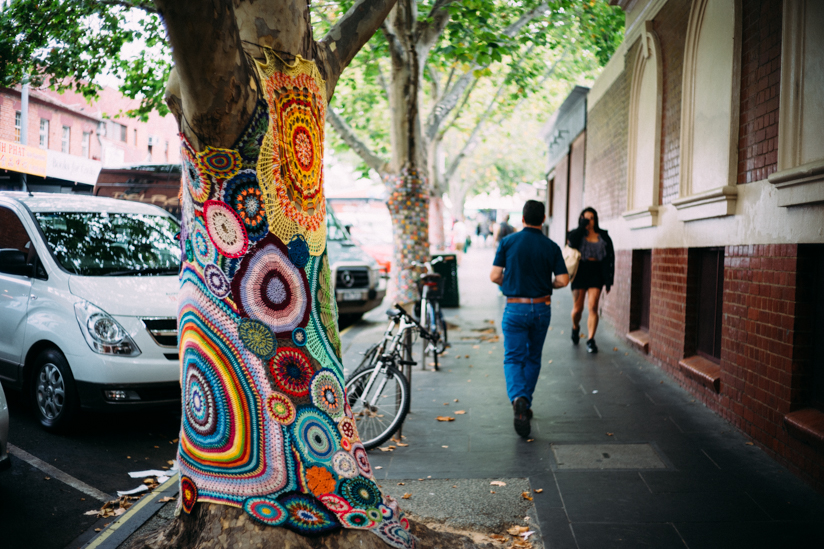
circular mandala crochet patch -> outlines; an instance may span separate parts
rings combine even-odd
[[[226,203],[214,200],[207,200],[203,206],[205,225],[212,242],[218,251],[225,257],[236,258],[243,256],[246,252],[248,247],[248,241],[245,227],[236,213]]]
[[[209,199],[211,191],[211,181],[209,177],[200,170],[197,164],[192,150],[184,143],[181,156],[183,177],[189,190],[190,195],[194,204],[198,207],[202,206],[204,202]]]
[[[298,493],[291,493],[279,496],[278,501],[287,511],[287,519],[282,525],[302,535],[309,536],[321,535],[338,529],[340,525],[335,515],[328,510],[320,501],[309,495]]]
[[[285,247],[273,235],[269,234],[256,244],[242,260],[232,280],[232,292],[241,315],[258,320],[269,325],[278,337],[289,337],[295,328],[304,327],[308,323],[310,310],[309,287],[306,274],[291,263],[286,255]]]
[[[273,357],[277,349],[277,343],[273,333],[267,325],[259,321],[251,319],[245,318],[240,320],[238,327],[238,333],[241,340],[248,350],[263,360],[267,360]]]
[[[352,454],[360,470],[362,475],[368,478],[372,478],[372,470],[369,462],[367,453],[364,447],[361,443],[352,444]]]
[[[272,393],[267,399],[266,404],[266,408],[268,412],[275,420],[284,425],[290,425],[294,420],[296,416],[296,410],[291,400],[286,396],[280,393]]]
[[[239,153],[234,150],[217,148],[206,146],[203,151],[197,154],[197,159],[201,171],[219,179],[226,179],[230,178],[236,174],[240,168],[241,160]]]
[[[290,396],[299,398],[309,395],[312,378],[314,374],[311,363],[303,351],[293,348],[285,347],[279,349],[272,360],[270,368],[271,374],[280,390]]]
[[[325,467],[321,466],[312,466],[305,470],[305,476],[306,484],[310,491],[317,496],[334,492],[337,482],[334,474]]]
[[[183,509],[187,514],[191,513],[194,506],[197,501],[197,488],[192,480],[188,477],[182,475],[180,482],[180,487],[181,501]]]
[[[353,509],[343,514],[339,515],[339,519],[344,527],[358,529],[369,529],[376,526],[376,522],[369,517],[366,511],[359,509]]]
[[[307,339],[306,331],[301,327],[295,329],[292,333],[292,339],[293,343],[299,347],[302,347],[306,345]]]
[[[340,420],[338,424],[338,428],[344,438],[350,441],[354,441],[356,434],[355,421],[347,417]]]
[[[218,415],[214,392],[212,388],[212,380],[208,379],[208,374],[195,365],[190,363],[186,368],[184,388],[184,406],[186,417],[189,427],[199,435],[206,436],[213,434],[217,427]]]
[[[218,258],[217,252],[211,241],[207,231],[200,218],[196,218],[194,222],[191,236],[192,246],[195,258],[203,268],[208,264],[216,262]]]
[[[289,243],[287,247],[288,249],[289,258],[295,266],[301,269],[305,267],[309,260],[310,256],[309,249],[304,236],[297,233]]]
[[[283,523],[287,518],[287,511],[279,502],[260,497],[251,497],[245,500],[243,507],[247,514],[259,522],[271,526],[277,526]]]
[[[311,406],[298,407],[297,417],[291,426],[293,440],[299,452],[306,462],[328,463],[332,458],[339,445],[337,434],[333,421],[321,411]]]
[[[204,277],[206,285],[210,292],[218,298],[221,299],[228,297],[231,289],[229,281],[223,271],[218,266],[213,263],[208,263],[204,269]]]
[[[344,499],[338,495],[333,493],[330,493],[319,496],[319,500],[331,511],[338,515],[348,512],[352,509],[351,505]]]
[[[376,484],[370,480],[357,476],[357,477],[346,479],[341,482],[340,493],[353,507],[365,510],[375,508],[382,503],[382,495]]]
[[[388,543],[396,547],[414,547],[414,541],[409,532],[405,530],[403,526],[397,521],[386,521],[380,525],[376,531],[378,535]]]
[[[323,369],[314,374],[311,385],[312,402],[331,417],[335,419],[343,417],[343,409],[344,395],[343,390],[335,375],[331,370]]]
[[[226,182],[223,191],[223,200],[232,207],[245,226],[250,242],[256,242],[263,238],[268,232],[268,222],[266,216],[264,198],[259,186],[254,170],[245,170],[240,172],[230,180]]]
[[[359,475],[359,469],[355,460],[347,451],[337,451],[332,458],[332,464],[335,471],[341,478],[353,478]]]

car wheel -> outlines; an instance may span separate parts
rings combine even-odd
[[[58,350],[50,349],[42,352],[38,355],[33,365],[31,388],[31,399],[33,408],[42,427],[48,430],[55,431],[62,430],[70,424],[78,408],[78,398],[73,377],[69,366],[64,356]]]

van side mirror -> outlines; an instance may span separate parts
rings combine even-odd
[[[14,249],[0,249],[0,273],[22,276],[31,276],[31,269],[27,262],[27,253]]]

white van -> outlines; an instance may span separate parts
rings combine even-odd
[[[180,404],[177,328],[178,271],[180,262],[179,223],[172,215],[157,206],[98,197],[42,193],[0,192],[0,377],[6,388],[21,390],[31,402],[43,428],[58,429],[68,424],[78,409],[119,409]]]

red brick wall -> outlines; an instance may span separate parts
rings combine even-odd
[[[668,204],[678,197],[680,181],[680,155],[681,87],[683,75],[683,60],[691,0],[671,0],[659,11],[654,20],[654,29],[659,39],[662,53],[663,86],[662,107],[662,126],[660,150],[660,195],[662,204]]]
[[[650,309],[650,357],[669,373],[678,373],[678,361],[683,358],[684,348],[684,334],[686,323],[686,307],[688,260],[688,250],[684,248],[652,249],[651,298],[651,302],[656,305]]]
[[[765,179],[776,170],[779,97],[781,62],[782,0],[744,0],[742,4],[742,50],[738,171],[737,183],[741,184]]]

